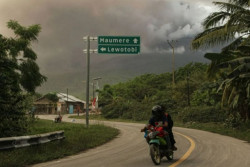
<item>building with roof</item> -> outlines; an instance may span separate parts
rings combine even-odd
[[[71,95],[68,95],[64,93],[55,93],[53,94],[48,94],[38,99],[34,102],[34,112],[37,114],[67,114],[80,113],[84,111],[84,109],[86,102],[82,100]]]

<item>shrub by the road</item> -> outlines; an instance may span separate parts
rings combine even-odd
[[[199,122],[203,123],[210,122],[223,122],[225,119],[225,112],[219,111],[221,110],[216,109],[216,107],[210,106],[202,106],[204,107],[199,106],[197,107],[188,107],[183,109],[183,111],[179,112],[178,116],[180,120],[182,120],[184,123],[189,122]]]

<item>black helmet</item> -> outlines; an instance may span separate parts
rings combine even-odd
[[[152,116],[158,118],[160,118],[163,114],[163,108],[159,105],[157,105],[153,107],[152,110]]]

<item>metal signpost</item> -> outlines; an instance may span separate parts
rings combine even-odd
[[[98,40],[96,39],[98,38],[87,36],[83,38],[87,43],[87,49],[83,51],[87,54],[86,57],[86,63],[87,67],[86,74],[86,125],[88,128],[89,124],[89,82],[90,60],[90,53],[94,53],[97,51],[95,50],[91,50],[90,47],[90,41]]]
[[[140,36],[103,36],[93,37],[87,36],[83,38],[87,43],[87,49],[84,50],[84,53],[86,53],[86,63],[87,67],[86,74],[86,125],[88,128],[89,122],[89,85],[90,57],[90,53],[109,54],[139,54],[140,52]],[[90,41],[95,41],[98,40],[98,49],[90,49]]]

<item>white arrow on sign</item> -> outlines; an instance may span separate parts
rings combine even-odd
[[[133,40],[136,45],[138,41],[138,39],[137,38],[133,38],[135,39]]]
[[[100,50],[103,52],[106,51],[106,48],[102,47]]]

